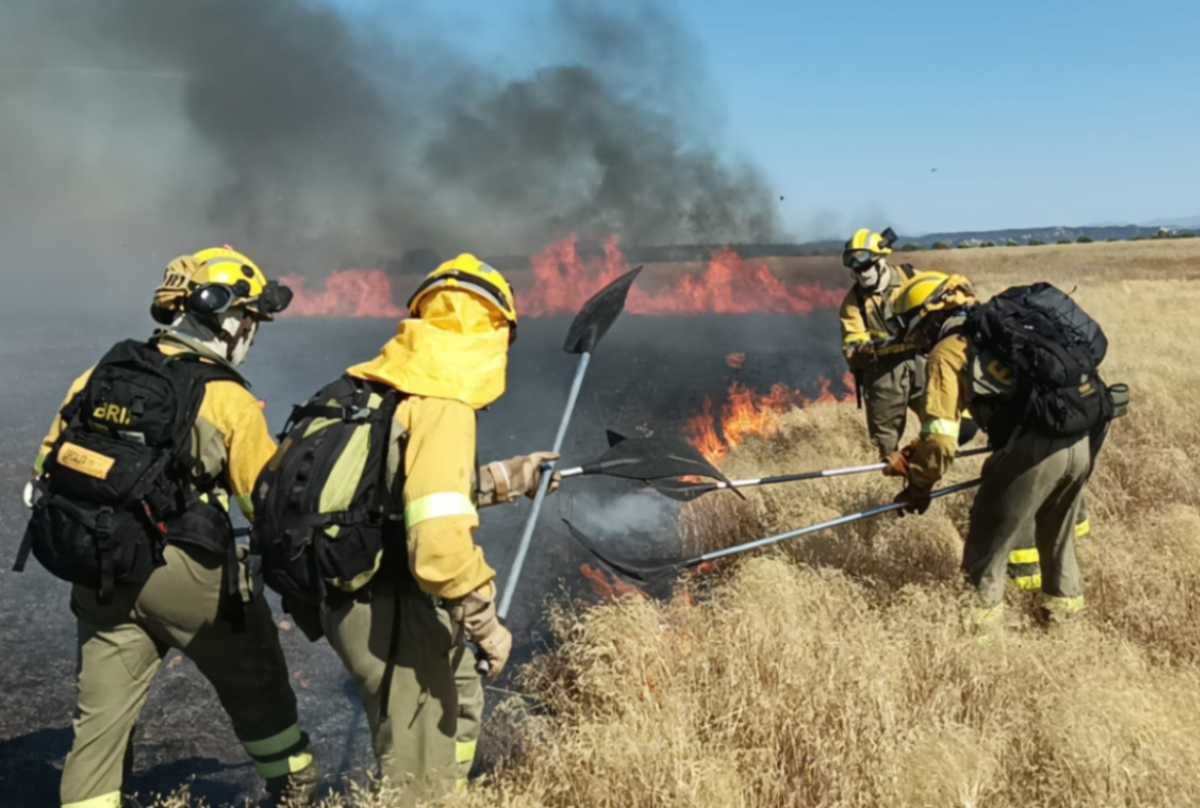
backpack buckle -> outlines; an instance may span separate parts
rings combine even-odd
[[[367,420],[371,417],[372,410],[365,406],[359,406],[352,410],[347,410],[346,420],[353,423],[362,422]]]
[[[114,526],[113,518],[114,514],[113,509],[107,506],[99,508],[93,520],[96,532],[102,536],[107,537],[111,536]]]

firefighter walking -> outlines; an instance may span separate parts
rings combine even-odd
[[[238,737],[268,786],[265,806],[314,795],[319,773],[299,721],[273,616],[263,598],[246,601],[245,571],[237,556],[227,509],[232,496],[247,510],[254,480],[275,449],[261,408],[234,367],[244,361],[259,327],[290,302],[291,291],[269,280],[249,258],[228,248],[213,248],[172,260],[155,295],[151,313],[164,327],[148,342],[119,343],[96,367],[76,379],[40,450],[27,500],[34,512],[22,551],[21,565],[30,551],[54,573],[74,581],[70,602],[78,627],[78,701],[73,744],[62,771],[61,796],[63,808],[119,808],[131,758],[131,733],[163,658],[172,647],[183,651],[213,685]],[[142,474],[143,464],[152,462],[165,450],[166,463],[156,475]],[[131,471],[142,477],[129,494],[115,494]],[[159,441],[173,434],[181,445]]]
[[[854,284],[844,298],[839,311],[842,351],[855,380],[860,402],[865,408],[868,433],[881,459],[886,459],[899,445],[910,408],[920,416],[924,384],[924,359],[896,333],[891,304],[898,290],[913,274],[911,268],[891,265],[887,260],[894,236],[889,229],[880,234],[862,227],[845,244],[841,260],[853,276]]]

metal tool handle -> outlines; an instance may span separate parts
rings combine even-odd
[[[523,530],[518,548],[498,610],[498,616],[502,621],[507,617],[523,567],[542,505],[549,488],[554,467],[554,462],[550,461],[543,465],[539,485]],[[582,384],[590,359],[590,352],[580,353],[580,358],[569,393],[566,406],[556,434],[552,450],[556,454],[560,453],[568,426],[580,392]]]
[[[900,509],[905,506],[901,503],[894,502],[874,507],[854,514],[849,514],[809,526],[765,537],[761,539],[708,553],[688,561],[687,565],[692,566],[767,546],[831,528],[848,524]],[[929,495],[931,500],[963,491],[978,485],[980,478],[942,488],[933,492]]]

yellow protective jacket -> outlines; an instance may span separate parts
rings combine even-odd
[[[421,317],[402,320],[395,335],[374,359],[347,369],[350,376],[388,385],[406,394],[395,412],[392,436],[407,435],[402,492],[409,569],[421,590],[440,599],[456,600],[489,585],[496,575],[472,537],[479,523],[476,500],[476,411],[495,401],[505,390],[509,328],[480,298],[466,292],[449,290],[434,292],[422,306]]]
[[[445,600],[454,600],[470,594],[494,580],[495,572],[487,563],[482,549],[475,543],[473,534],[479,523],[475,499],[476,477],[476,413],[469,405],[457,400],[409,395],[396,408],[392,435],[406,434],[402,502],[406,531],[406,546],[409,568],[422,591]]]
[[[961,418],[967,402],[966,371],[968,360],[968,340],[960,333],[953,333],[942,338],[929,353],[926,365],[927,380],[925,398],[925,413],[919,437],[907,447],[909,466],[908,480],[913,486],[924,489],[932,488],[949,468],[957,452]]]
[[[233,380],[213,380],[206,384],[204,395],[191,435],[191,451],[206,473],[215,476],[218,482],[214,492],[220,506],[227,509],[229,496],[234,495],[248,518],[253,517],[250,496],[259,473],[275,452],[276,447],[260,404],[249,390]],[[168,355],[185,351],[196,353],[214,363],[222,362],[203,347],[182,336],[167,332],[159,342],[159,350]],[[56,416],[43,440],[34,465],[34,474],[40,474],[45,460],[65,426],[60,416]],[[72,383],[63,402],[63,406],[83,390],[92,373],[90,368]]]
[[[882,342],[894,339],[897,335],[889,321],[892,315],[892,304],[899,288],[911,275],[913,271],[896,266],[890,267],[891,279],[888,286],[881,293],[873,294],[864,292],[856,285],[849,290],[843,300],[839,312],[843,354],[848,358],[857,349],[872,342]]]

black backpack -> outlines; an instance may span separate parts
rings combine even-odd
[[[385,523],[392,511],[387,481],[387,451],[393,415],[402,394],[392,388],[345,376],[322,388],[304,404],[294,408],[280,437],[280,447],[257,479],[253,495],[254,513],[251,547],[253,563],[261,566],[262,579],[273,589],[299,605],[319,605],[331,587],[342,592],[354,592],[364,587],[382,563]]]
[[[224,378],[245,382],[231,369],[200,361],[196,354],[184,353],[168,356],[158,350],[155,341],[125,340],[110,348],[93,370],[85,387],[65,405],[60,414],[65,427],[44,461],[43,473],[36,482],[37,496],[14,569],[23,570],[30,552],[56,577],[98,590],[101,601],[108,601],[114,583],[141,583],[162,560],[162,548],[170,523],[192,508],[214,480],[204,479],[190,450],[190,435],[209,380]]]
[[[971,311],[965,324],[966,334],[973,345],[991,352],[1015,372],[1019,422],[1044,434],[1054,437],[1080,436],[1102,427],[1113,417],[1113,401],[1097,370],[1107,351],[1108,341],[1101,327],[1069,296],[1049,283],[1041,282],[1007,289]]]

